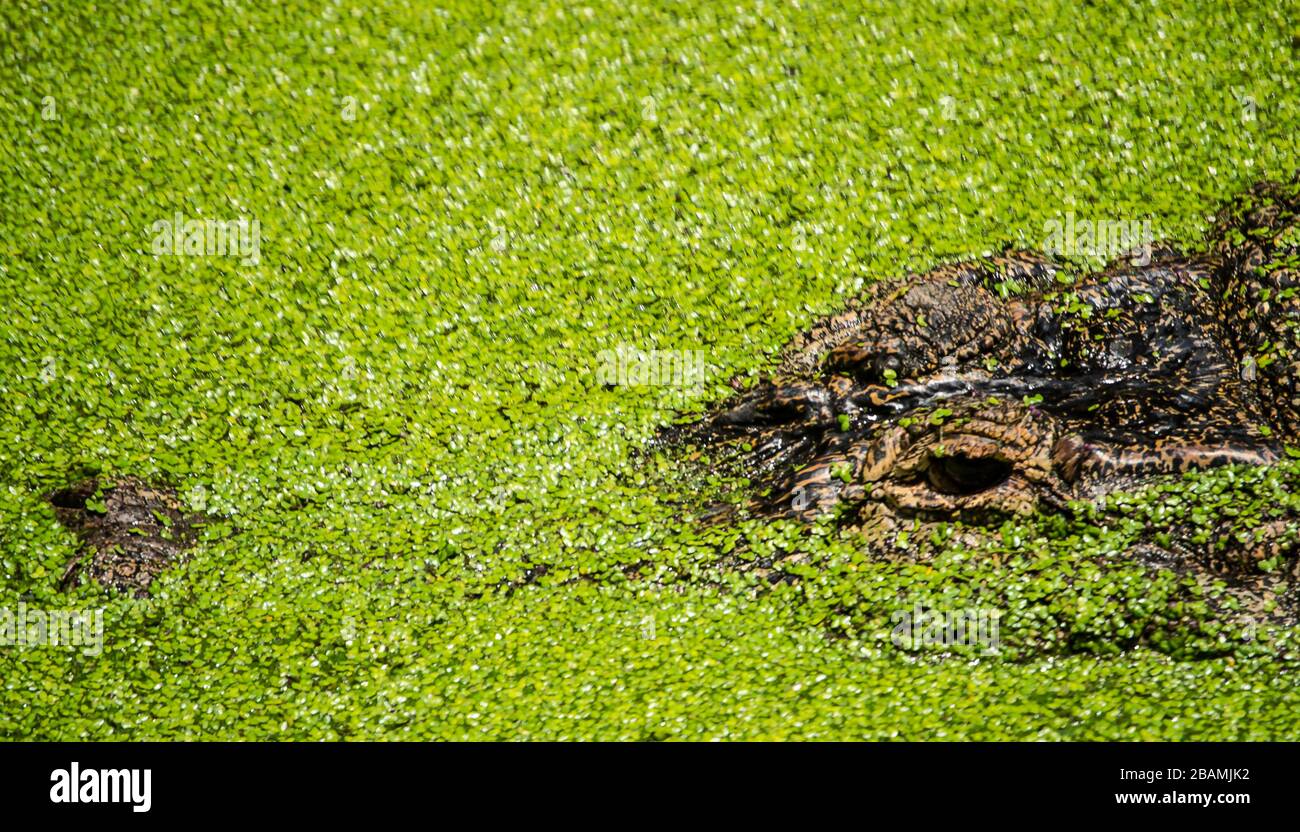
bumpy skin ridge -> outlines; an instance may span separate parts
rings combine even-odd
[[[752,507],[761,514],[811,519],[835,509],[874,539],[907,522],[959,519],[974,522],[1058,507],[1070,500],[1095,498],[1157,476],[1224,464],[1268,464],[1300,430],[1300,175],[1292,183],[1260,183],[1221,211],[1207,247],[1194,255],[1160,249],[1142,266],[1125,257],[1096,275],[1073,280],[1065,265],[1019,250],[877,285],[790,341],[773,373],[682,434],[704,444],[750,443],[743,461],[758,484]]]

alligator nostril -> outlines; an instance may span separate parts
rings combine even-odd
[[[927,479],[933,490],[952,495],[971,495],[996,487],[1010,478],[1014,466],[1010,462],[994,457],[974,457],[963,454],[932,455],[927,470]]]
[[[887,353],[875,359],[875,370],[877,375],[882,378],[886,378],[890,374],[896,375],[901,374],[902,368],[902,363],[900,359],[896,354]]]
[[[96,484],[92,479],[85,483],[55,491],[48,496],[49,501],[54,507],[66,509],[85,510],[89,499],[96,489]]]

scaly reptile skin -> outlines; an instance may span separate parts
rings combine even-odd
[[[1221,212],[1206,250],[1189,256],[1162,249],[1141,267],[1124,258],[1098,274],[1075,280],[1061,263],[1020,251],[876,285],[838,314],[822,320],[791,341],[772,374],[678,436],[702,446],[749,444],[741,463],[757,485],[752,508],[762,515],[813,518],[841,506],[870,539],[881,540],[902,524],[960,519],[969,525],[1061,507],[1066,501],[1095,498],[1160,475],[1225,464],[1265,464],[1276,460],[1300,427],[1300,177],[1288,184],[1259,184]]]

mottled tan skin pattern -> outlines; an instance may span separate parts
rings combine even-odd
[[[77,534],[82,544],[78,557],[68,564],[62,579],[65,586],[84,576],[101,584],[142,598],[147,597],[151,583],[165,569],[172,565],[196,540],[196,516],[185,514],[174,490],[147,484],[138,478],[128,477],[105,482],[91,479],[52,493],[48,498],[59,521]],[[102,506],[90,507],[97,492]]]
[[[1122,258],[1099,274],[1073,279],[1061,264],[1021,251],[882,284],[792,340],[772,374],[684,433],[695,442],[752,446],[742,461],[759,487],[751,507],[761,514],[809,519],[836,511],[873,541],[888,542],[898,530],[959,518],[968,526],[1044,510],[1134,486],[1151,477],[1224,464],[1265,464],[1276,460],[1300,427],[1300,184],[1261,184],[1223,211],[1206,250],[1191,256],[1159,250],[1146,262]],[[1266,540],[1237,559],[1246,563],[1265,555]]]

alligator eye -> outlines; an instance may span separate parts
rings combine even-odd
[[[944,494],[957,495],[972,495],[1000,485],[1011,476],[1013,469],[1012,463],[993,457],[973,457],[961,454],[931,456],[927,471],[927,480],[933,489]]]
[[[903,362],[900,356],[892,350],[875,343],[862,343],[850,342],[834,349],[826,356],[826,366],[829,370],[850,376],[866,383],[876,384],[900,381],[905,374]]]

